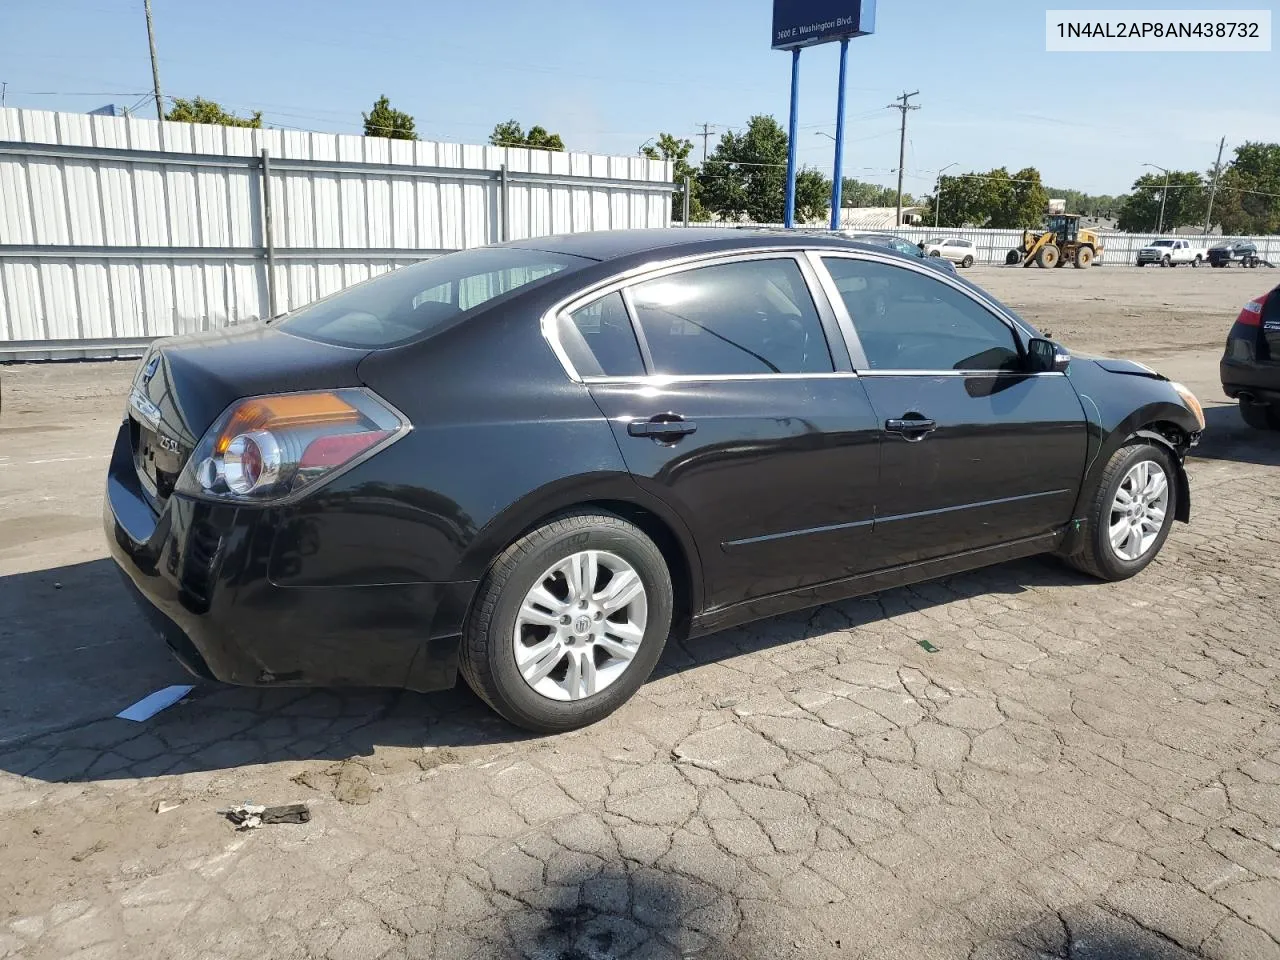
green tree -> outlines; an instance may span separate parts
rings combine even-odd
[[[673,180],[680,188],[672,197],[672,219],[679,220],[683,218],[683,185],[688,177],[690,184],[690,220],[695,221],[706,221],[711,218],[702,203],[700,185],[697,179],[697,170],[687,161],[693,149],[692,140],[679,138],[669,133],[659,133],[655,144],[642,147],[642,153],[650,159],[670,161],[673,165]]]
[[[512,119],[496,124],[488,140],[492,145],[524,147],[554,151],[565,151],[565,146],[559,134],[549,133],[543,126],[533,125],[526,134],[520,123]]]
[[[722,219],[736,220],[743,219],[759,223],[780,223],[784,216],[786,167],[788,136],[772,116],[757,115],[750,118],[745,132],[726,132],[698,173],[704,205]],[[802,220],[815,219],[824,216],[829,203],[830,183],[819,171],[804,169],[797,173],[797,212]]]
[[[896,188],[865,182],[845,176],[842,180],[842,196],[841,201],[843,207],[885,207],[896,206],[897,200]],[[916,202],[909,193],[903,193],[903,206],[915,206]]]
[[[392,108],[387,97],[383,95],[376,100],[370,112],[362,115],[364,124],[364,135],[370,137],[384,137],[394,139],[417,140],[414,117],[402,111]]]
[[[164,119],[172,121],[252,128],[262,128],[262,111],[255,111],[251,117],[238,117],[226,111],[216,102],[198,97],[192,99],[174,98],[173,106],[165,115]]]
[[[1213,207],[1213,219],[1226,235],[1259,235],[1280,233],[1280,143],[1247,142],[1235,150],[1235,157],[1222,174]]]
[[[828,223],[831,206],[832,181],[819,171],[811,168],[803,168],[796,173],[795,214],[797,222],[820,220]]]
[[[1008,202],[991,221],[990,226],[1001,228],[1022,228],[1036,226],[1040,224],[1047,211],[1049,196],[1042,184],[1039,171],[1034,167],[1020,169],[1011,179]]]
[[[1011,229],[1038,225],[1046,213],[1049,196],[1042,184],[1039,171],[1031,166],[1011,175],[1004,166],[983,173],[975,172],[941,177],[938,193],[926,202],[925,222],[931,222],[935,216],[940,226],[953,227],[967,226]]]
[[[1049,197],[1065,200],[1066,213],[1094,217],[1111,219],[1118,215],[1121,206],[1126,197],[1125,195],[1093,195],[1070,188],[1045,187]]]
[[[1182,226],[1202,224],[1205,216],[1207,199],[1206,185],[1200,174],[1192,171],[1169,171],[1167,197],[1164,202],[1163,230],[1170,231]],[[1121,231],[1140,233],[1156,231],[1160,225],[1160,211],[1166,183],[1164,172],[1142,175],[1133,183],[1133,191],[1126,199],[1119,212],[1118,225]]]

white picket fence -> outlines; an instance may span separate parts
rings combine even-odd
[[[394,267],[453,250],[511,239],[590,230],[670,225],[671,164],[637,158],[267,129],[263,130],[0,108],[0,360],[136,354],[155,337],[220,327],[284,312]]]

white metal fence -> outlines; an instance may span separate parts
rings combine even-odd
[[[671,164],[647,159],[290,131],[250,129],[0,108],[0,361],[27,358],[130,355],[157,337],[223,326],[284,312],[406,262],[501,240],[598,229],[665,226],[670,224]]]
[[[891,233],[915,243],[938,237],[964,238],[975,242],[978,263],[1004,264],[1007,252],[1021,245],[1022,230],[960,228],[939,228],[919,226],[890,227],[881,228],[862,228],[845,232],[870,233]],[[1100,265],[1134,265],[1137,251],[1159,237],[1187,240],[1206,247],[1227,240],[1248,240],[1256,244],[1260,258],[1280,266],[1280,236],[1228,237],[1121,233],[1104,231],[1100,235],[1104,253],[1096,263]],[[753,228],[784,229],[782,224],[757,224],[722,222],[690,223],[689,227],[716,227],[730,229],[749,229]],[[799,229],[825,232],[825,228],[805,225]]]

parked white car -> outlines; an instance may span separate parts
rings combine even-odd
[[[977,256],[977,249],[975,244],[969,240],[958,238],[935,238],[923,242],[920,246],[925,256],[932,256],[941,257],[966,268],[972,266]]]
[[[1209,259],[1205,246],[1193,244],[1190,240],[1170,239],[1156,239],[1138,251],[1135,264],[1140,267],[1157,263],[1165,267],[1175,266],[1181,264],[1189,264],[1193,267],[1198,267]]]

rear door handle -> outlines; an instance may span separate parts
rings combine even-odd
[[[679,439],[696,431],[697,423],[669,415],[653,418],[646,421],[634,421],[628,424],[627,430],[629,435],[637,437],[648,437],[656,440],[669,442]]]
[[[919,441],[935,430],[937,426],[936,421],[917,414],[901,418],[889,419],[885,421],[885,428],[886,432],[900,435],[910,442]]]

